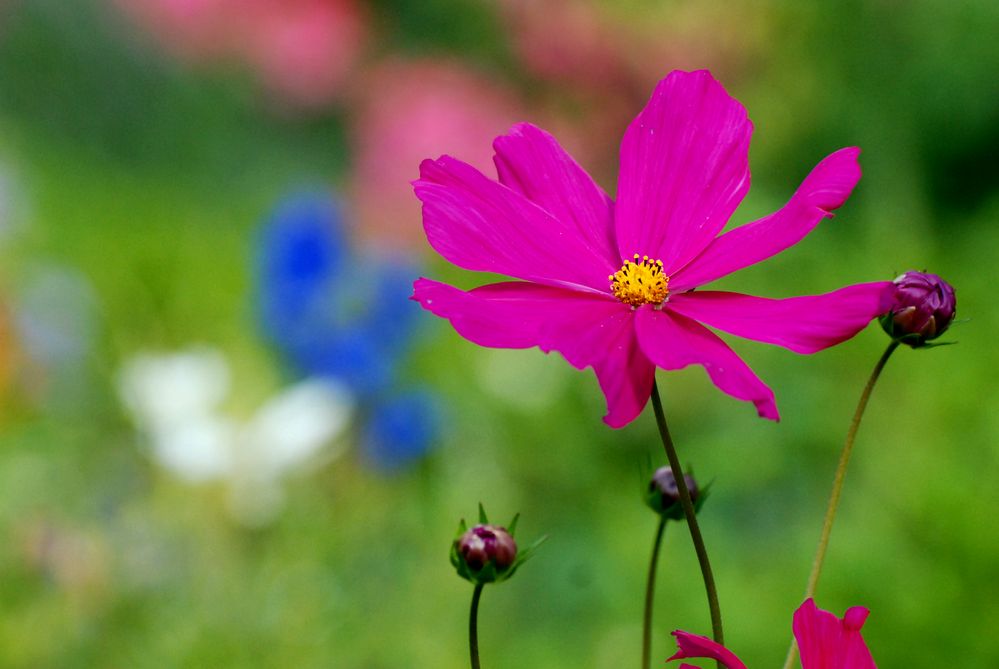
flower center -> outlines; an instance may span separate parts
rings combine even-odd
[[[619,271],[607,277],[611,282],[611,289],[615,297],[625,303],[636,307],[645,304],[661,304],[668,296],[668,290],[669,278],[663,274],[661,260],[651,260],[648,256],[640,256],[635,253],[633,261],[626,261]]]

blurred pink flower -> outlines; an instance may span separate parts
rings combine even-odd
[[[315,108],[327,105],[342,91],[348,76],[356,66],[367,37],[367,19],[355,0],[113,0],[116,4],[156,38],[173,55],[189,61],[212,62],[235,62],[247,66],[280,105],[296,108]]]
[[[821,161],[780,211],[718,236],[749,189],[748,149],[752,126],[744,109],[708,72],[673,72],[656,87],[650,101],[626,131],[622,144],[618,198],[615,204],[548,132],[524,123],[494,141],[497,183],[470,165],[449,156],[424,161],[414,191],[423,204],[424,229],[431,246],[449,261],[465,269],[506,274],[524,281],[489,284],[468,292],[427,279],[417,280],[413,298],[432,313],[449,320],[460,335],[479,345],[498,348],[540,347],[544,352],[559,351],[575,368],[593,367],[607,402],[605,421],[614,428],[627,424],[639,414],[651,395],[656,367],[671,370],[702,364],[716,386],[733,397],[753,402],[762,418],[779,419],[773,393],[707,325],[746,338],[779,345],[800,353],[813,353],[850,338],[881,312],[889,281],[854,285],[828,294],[778,300],[695,288],[765,259],[797,243],[847,199],[860,176],[857,148],[841,149]]]
[[[644,92],[658,80],[664,70],[708,66],[712,71],[732,74],[743,69],[765,41],[758,10],[742,9],[722,0],[703,0],[697,3],[649,3],[641,12],[597,0],[496,0],[509,32],[513,50],[528,71],[562,88],[569,87],[607,96],[644,97]]]
[[[600,13],[599,9],[593,2],[577,0],[500,0],[499,7],[511,31],[513,47],[523,63],[536,75],[560,85],[570,82],[587,86],[618,88],[628,80],[622,55],[628,48],[619,30]]]
[[[877,669],[875,664],[862,636],[861,629],[869,613],[868,609],[861,607],[853,607],[847,610],[842,620],[829,612],[817,608],[813,600],[808,598],[794,613],[793,630],[799,649],[803,669]],[[667,662],[680,659],[701,658],[715,659],[728,669],[746,669],[745,665],[729,650],[707,637],[674,630],[679,649]],[[697,669],[691,665],[684,663],[679,669]]]
[[[500,133],[518,119],[518,106],[511,94],[490,80],[456,63],[437,61],[402,62],[396,61],[383,64],[368,75],[365,98],[360,101],[353,130],[356,159],[352,192],[362,236],[379,238],[379,244],[422,248],[419,204],[413,199],[409,184],[413,177],[412,167],[427,155],[442,149],[465,156],[471,165],[485,170],[491,162],[491,151],[480,139]]]
[[[289,102],[296,107],[322,107],[335,99],[355,66],[365,41],[367,31],[365,17],[354,0],[258,0],[247,4],[244,10],[248,13],[242,50],[246,59],[253,67],[264,85],[281,101]]]
[[[238,40],[236,28],[230,20],[235,0],[112,0],[116,5],[156,39],[173,56],[192,61],[209,61],[229,56]]]

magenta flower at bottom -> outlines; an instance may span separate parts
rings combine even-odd
[[[432,313],[448,319],[460,335],[479,345],[501,348],[540,347],[544,352],[558,351],[576,368],[593,367],[608,404],[604,420],[613,427],[625,426],[639,414],[650,397],[656,366],[670,371],[696,364],[703,366],[716,386],[733,397],[753,402],[762,417],[779,419],[773,393],[708,326],[748,339],[779,345],[799,353],[812,353],[850,338],[886,309],[883,300],[889,281],[854,285],[823,295],[776,299],[693,289],[765,259],[797,243],[847,199],[860,176],[857,147],[838,150],[819,163],[783,208],[768,216],[719,235],[749,188],[748,150],[752,126],[743,107],[707,72],[673,72],[657,86],[647,105],[628,128],[622,142],[617,200],[613,202],[549,134],[531,124],[520,124],[493,142],[498,182],[451,156],[424,161],[414,191],[423,204],[424,229],[431,245],[448,261],[468,270],[500,273],[522,280],[490,284],[467,292],[426,278],[415,281],[413,298]]]
[[[861,629],[870,611],[862,607],[853,607],[847,610],[842,619],[829,612],[817,608],[813,600],[808,598],[795,613],[793,621],[793,631],[800,653],[802,669],[877,669],[861,633]],[[746,669],[745,665],[729,650],[707,637],[680,631],[674,631],[680,649],[667,661],[695,658],[707,658],[716,660],[728,669]],[[679,669],[698,669],[691,665],[684,663]]]

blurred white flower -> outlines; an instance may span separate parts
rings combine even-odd
[[[327,380],[307,379],[292,386],[274,397],[259,409],[243,430],[244,451],[253,461],[269,471],[282,472],[295,469],[299,464],[317,456],[322,445],[328,443],[344,431],[349,420],[352,406],[349,394],[345,387]]]
[[[197,420],[215,415],[220,405],[230,392],[230,377],[227,363],[220,351],[202,347],[171,354],[138,354],[131,359],[119,374],[119,394],[139,426],[171,431]]]
[[[205,347],[169,354],[140,354],[131,359],[119,373],[118,391],[140,432],[147,439],[152,457],[167,470],[189,483],[221,481],[227,485],[230,510],[239,521],[256,526],[272,520],[283,503],[282,479],[289,474],[332,460],[343,448],[336,440],[345,432],[353,412],[353,399],[346,388],[328,380],[309,379],[295,384],[272,397],[245,422],[224,414],[222,404],[230,392],[230,371],[222,353]]]
[[[173,425],[149,426],[146,431],[151,440],[152,453],[158,463],[187,482],[196,483],[224,479],[234,473],[234,446],[238,432],[236,422],[213,416],[190,417],[187,422]]]

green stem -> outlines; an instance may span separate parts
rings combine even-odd
[[[651,627],[657,565],[663,536],[667,518],[661,515],[655,537],[647,578],[643,623],[642,669],[649,669],[651,658]]]
[[[714,640],[720,644],[724,644],[721,613],[715,584],[706,548],[700,530],[691,498],[675,447],[672,441],[666,421],[657,385],[654,380],[651,397],[660,434],[668,460],[678,487],[681,503],[701,570],[709,605]]]
[[[848,431],[836,471],[817,549],[808,581],[805,596],[806,600],[814,596],[825,558],[834,521],[837,513],[846,472],[852,453],[857,432],[873,389],[882,371],[891,355],[899,345],[898,341],[892,340],[874,368],[862,392]],[[791,669],[797,656],[797,646],[793,639],[783,669]]]
[[[469,621],[469,640],[471,664],[472,669],[480,669],[479,655],[478,650],[477,617],[479,602],[484,585],[482,584],[477,584],[474,590],[471,605]]]

